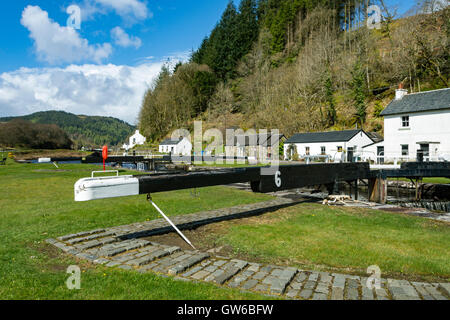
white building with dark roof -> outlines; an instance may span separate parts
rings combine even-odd
[[[246,134],[233,136],[232,139],[227,139],[225,146],[225,151],[226,155],[240,157],[247,157],[251,160],[259,162],[262,162],[274,160],[279,154],[279,146],[287,138],[282,134],[274,134],[271,132],[267,132],[267,134]]]
[[[401,88],[396,91],[396,97],[385,109],[381,114],[384,118],[384,141],[376,147],[383,150],[384,161],[400,160],[403,161],[411,161],[416,159],[418,153],[423,154],[425,161],[429,160],[434,161],[441,159],[450,159],[450,88],[418,93],[408,94],[407,90]]]
[[[302,133],[296,134],[286,141],[284,147],[285,159],[291,159],[296,151],[300,158],[319,156],[326,156],[333,161],[353,161],[353,157],[362,152],[362,148],[374,142],[370,136],[363,130],[347,130],[343,131],[318,132],[312,133]]]
[[[178,155],[186,156],[190,156],[192,152],[192,147],[193,147],[190,141],[186,138],[181,137],[178,139],[167,139],[160,143],[159,148],[159,152],[162,153],[170,154],[180,156]]]

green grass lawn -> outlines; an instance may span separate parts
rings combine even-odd
[[[450,184],[450,179],[448,178],[440,177],[442,178],[437,177],[435,178],[424,178],[422,182],[424,183],[435,184]],[[398,180],[401,181],[411,182],[412,181],[406,178],[402,178]],[[392,178],[388,180],[397,181],[397,179],[393,178]]]
[[[90,172],[101,168],[87,165],[59,165],[60,172],[52,164],[17,164],[9,159],[6,166],[0,166],[0,280],[0,299],[258,299],[262,296],[217,287],[209,284],[182,282],[149,274],[140,274],[91,265],[66,255],[44,243],[44,239],[53,238],[71,233],[161,218],[146,201],[145,196],[140,196],[80,203],[74,202],[73,186],[78,179],[90,176]],[[154,201],[169,215],[177,215],[262,201],[272,198],[266,195],[259,195],[224,187],[201,188],[199,198],[193,198],[188,190],[153,195]],[[82,269],[81,290],[69,291],[65,285],[67,266],[77,263]]]
[[[306,269],[329,270],[366,274],[367,266],[378,265],[385,276],[413,279],[450,281],[450,224],[406,215],[366,209],[328,207],[318,204],[304,203],[294,207],[286,208],[259,218],[251,218],[244,221],[235,221],[219,230],[215,240],[218,244],[231,246],[236,253],[251,259],[253,257],[263,262],[277,264],[281,263]]]

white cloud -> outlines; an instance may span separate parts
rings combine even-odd
[[[123,29],[119,27],[115,27],[115,28],[111,30],[111,35],[116,45],[123,47],[129,47],[133,46],[137,49],[138,48],[142,45],[142,42],[140,38],[132,36],[129,36]]]
[[[148,18],[152,18],[153,14],[148,8],[146,2],[141,0],[85,0],[80,5],[82,12],[83,19],[90,19],[93,15],[98,14],[107,14],[107,12],[113,10],[116,14],[129,21],[136,20],[144,20]]]
[[[48,13],[37,6],[33,6],[29,5],[23,10],[21,22],[30,32],[30,36],[34,41],[35,50],[39,58],[52,64],[59,63],[68,63],[84,61],[92,61],[99,63],[110,56],[112,52],[112,47],[108,42],[101,45],[90,45],[86,39],[81,38],[77,31],[72,28],[62,26],[48,18]]]
[[[76,114],[108,116],[119,118],[133,124],[136,122],[141,106],[143,97],[146,91],[151,85],[166,61],[147,63],[138,66],[98,65],[87,64],[83,65],[71,65],[64,68],[24,68],[11,72],[0,74],[0,116],[9,116],[24,115],[39,111],[52,110],[62,110]],[[175,62],[178,57],[173,57],[170,61]]]

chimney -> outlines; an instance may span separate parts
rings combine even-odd
[[[404,96],[408,94],[408,91],[404,89],[403,88],[403,83],[400,83],[399,87],[396,91],[395,100],[401,100]]]

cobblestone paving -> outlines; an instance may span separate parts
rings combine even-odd
[[[381,279],[381,287],[372,289],[367,286],[367,278],[342,274],[300,270],[296,268],[261,264],[212,255],[196,251],[183,250],[177,247],[155,243],[139,238],[150,235],[172,231],[164,219],[78,233],[47,240],[47,242],[78,258],[87,260],[93,263],[143,273],[150,272],[182,280],[208,282],[227,287],[250,291],[272,296],[280,296],[287,299],[310,300],[432,300],[450,300],[450,283],[433,283],[411,282],[405,280]],[[279,198],[272,201],[176,217],[172,220],[182,229],[228,219],[240,218],[257,214],[276,208],[294,204],[291,200]]]

